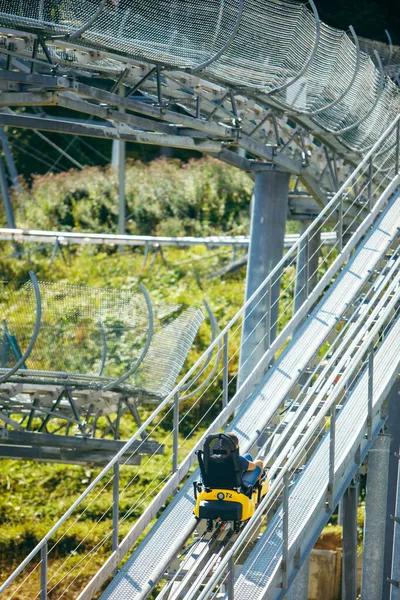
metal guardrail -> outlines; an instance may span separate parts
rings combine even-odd
[[[193,246],[219,247],[224,246],[240,247],[247,248],[249,244],[249,236],[215,236],[195,237],[191,236],[183,237],[152,236],[138,235],[120,235],[96,233],[72,232],[63,232],[19,229],[0,228],[0,241],[31,242],[39,242],[58,243],[62,245],[74,244],[81,245],[109,245],[138,247],[143,246],[180,246],[184,247]],[[336,238],[335,232],[321,232],[321,239],[324,245],[333,245]],[[300,234],[286,234],[283,247],[289,248],[299,240]]]
[[[283,535],[282,557],[286,565],[297,550],[299,541],[289,527],[290,496],[289,492],[296,469],[303,466],[306,456],[310,456],[321,439],[321,433],[328,429],[329,443],[329,481],[327,491],[327,506],[332,513],[338,499],[335,475],[338,470],[338,450],[335,445],[337,433],[336,419],[347,398],[351,401],[352,390],[362,376],[368,373],[368,394],[364,420],[365,436],[371,442],[373,438],[373,425],[378,409],[373,402],[374,355],[387,334],[388,330],[399,316],[400,284],[400,254],[397,248],[391,267],[384,277],[386,288],[382,281],[378,288],[371,287],[366,309],[361,313],[357,311],[346,325],[347,335],[341,336],[340,345],[330,357],[330,364],[325,367],[303,397],[293,417],[279,433],[278,441],[272,440],[272,446],[265,456],[262,449],[258,456],[269,463],[273,456],[274,462],[268,474],[273,484],[246,527],[222,560],[202,591],[198,589],[197,600],[204,600],[215,597],[215,589],[228,580],[232,583],[227,586],[229,600],[233,599],[234,565],[246,551],[260,525],[260,519],[266,515],[282,501],[283,509],[281,528]],[[288,588],[287,572],[283,569],[283,588]],[[191,591],[195,596],[196,588]]]
[[[44,598],[51,583],[53,591],[63,580],[54,583],[57,572],[48,577],[48,556],[59,541],[49,547],[50,540],[68,520],[82,503],[85,507],[91,493],[101,484],[100,494],[108,487],[112,498],[110,506],[113,514],[111,528],[92,552],[98,552],[100,547],[112,539],[107,567],[118,564],[167,499],[176,489],[195,461],[195,452],[208,432],[223,426],[248,394],[254,378],[290,338],[298,325],[316,302],[321,293],[348,258],[358,242],[378,216],[388,198],[398,185],[400,142],[399,130],[400,116],[398,116],[321,213],[239,311],[172,391],[96,478],[0,588],[0,592],[4,592],[35,557],[40,556],[40,560],[29,574],[28,579],[40,566],[41,574],[40,592]],[[120,493],[119,484],[119,473],[124,464],[123,456],[144,433],[149,435],[168,418],[172,418],[173,424],[165,439],[173,439],[171,453],[151,484],[144,488],[139,501],[121,517],[119,509],[121,499],[126,492],[126,486]],[[231,377],[232,365],[240,346],[240,334],[243,315],[248,311],[245,318],[249,318],[266,295],[269,300],[267,314],[271,314],[280,297],[291,298],[274,323],[271,318],[265,335],[269,338],[269,348],[241,385],[229,403],[228,399],[237,373]],[[326,271],[314,289],[307,290],[307,299],[292,318],[288,311],[293,310],[295,300],[293,271],[301,248],[321,231],[322,226],[336,233],[336,242],[330,250],[322,255],[319,268],[325,265]],[[221,342],[224,347],[223,366],[202,392],[182,411],[179,400],[181,390],[212,353],[217,355]],[[213,391],[213,399],[207,413],[220,402],[222,411],[205,434],[200,433],[204,414],[195,426],[191,425],[189,433],[182,442],[179,435],[192,413],[206,393]],[[146,511],[127,533],[123,542],[119,542],[120,527],[148,498],[156,496]],[[348,240],[346,235],[352,223],[343,219],[352,215],[354,223],[366,210],[369,214]],[[272,300],[270,290],[282,278],[283,282],[278,299]],[[101,585],[108,573],[106,568],[97,582]],[[264,312],[255,323],[254,331],[265,318]],[[279,334],[274,341],[271,337],[271,331],[274,326]],[[307,272],[306,287],[315,273]],[[338,222],[332,225],[332,214],[338,214]],[[344,199],[352,199],[343,210]],[[195,445],[192,438],[197,434]],[[107,473],[112,476],[106,480]]]

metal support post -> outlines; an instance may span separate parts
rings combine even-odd
[[[339,201],[338,212],[338,225],[337,242],[339,253],[343,252],[342,251],[343,245],[343,198],[341,194]]]
[[[179,393],[174,394],[173,415],[173,449],[172,468],[173,472],[176,472],[178,468],[178,458],[179,436]]]
[[[335,456],[336,424],[336,406],[333,405],[330,418],[330,430],[329,428],[330,435],[329,458],[329,480],[328,484],[327,507],[330,513],[334,508],[334,498],[335,476]]]
[[[373,408],[373,379],[374,357],[374,349],[373,343],[369,353],[368,362],[368,405],[367,428],[367,439],[370,440],[372,439],[372,430]]]
[[[120,235],[124,235],[126,231],[125,229],[126,211],[125,188],[126,178],[126,143],[123,139],[113,141],[112,156],[112,164],[115,170],[118,170],[118,191],[119,201],[118,224],[118,232]],[[124,89],[121,85],[120,91],[120,95],[124,95]],[[123,251],[123,246],[120,246],[120,250]],[[123,112],[122,108],[119,109]]]
[[[229,363],[228,348],[228,332],[225,332],[223,340],[223,400],[222,405],[224,409],[228,403],[228,394],[229,378],[228,367]]]
[[[48,546],[47,541],[42,547],[40,553],[41,558],[40,573],[40,600],[47,600],[47,589],[48,567]]]
[[[14,216],[13,209],[9,192],[6,173],[4,162],[0,155],[0,192],[3,200],[3,204],[5,212],[8,227],[15,230],[16,226]]]
[[[362,581],[362,600],[382,600],[385,540],[386,510],[390,445],[390,435],[380,434],[368,454],[367,489],[365,511]]]
[[[397,123],[396,132],[396,173],[397,175],[400,171],[400,121]]]
[[[293,583],[290,588],[289,592],[287,596],[287,600],[308,600],[309,577],[310,563],[310,556],[308,556],[301,567]]]
[[[248,259],[246,287],[246,300],[251,296],[283,256],[284,240],[288,203],[288,196],[290,175],[286,172],[271,170],[256,172],[255,185],[251,211],[250,243]],[[242,384],[269,347],[267,321],[269,317],[271,325],[271,343],[275,336],[277,327],[278,307],[280,284],[278,275],[271,290],[271,310],[269,316],[268,305],[268,291],[265,287],[247,308],[244,317],[238,386]]]
[[[359,487],[358,482],[350,485],[344,494],[342,501],[343,529],[343,543],[342,566],[342,600],[357,600],[357,536],[358,514],[358,507]]]
[[[282,537],[283,541],[282,556],[282,588],[287,590],[288,586],[288,573],[289,551],[289,474],[285,471],[283,482],[284,485],[283,490],[283,504],[282,527]]]
[[[384,563],[385,567],[382,600],[389,600],[391,592],[393,594],[395,590],[391,590],[394,584],[389,584],[388,580],[392,579],[400,581],[400,558],[398,554],[400,551],[400,524],[396,524],[392,517],[395,516],[400,517],[400,509],[399,505],[400,499],[397,495],[400,482],[398,475],[399,471],[400,437],[400,381],[397,380],[389,394],[388,401],[389,412],[387,422],[387,432],[391,437],[391,444],[389,462],[388,487],[386,531],[385,532],[385,550]],[[400,588],[394,598],[400,600]],[[392,571],[392,564],[394,569],[396,564],[397,571]],[[397,556],[393,555],[395,547]],[[393,542],[396,535],[397,541]]]
[[[234,558],[232,554],[228,562],[227,590],[228,596],[228,600],[234,600]]]
[[[309,294],[316,285],[318,278],[318,265],[321,243],[320,230],[311,232],[311,237],[307,237],[299,246],[297,258],[297,268],[295,292],[294,311],[295,313],[306,300]],[[310,221],[302,221],[301,224],[300,236],[302,236],[308,228],[311,223]]]
[[[385,583],[390,587],[390,600],[400,600],[400,455],[396,452],[397,464],[398,462],[397,477],[397,491],[394,515],[392,515],[392,521],[394,524],[394,531],[392,553],[391,574]]]
[[[14,188],[17,193],[21,194],[23,190],[21,186],[18,173],[14,159],[11,150],[8,139],[3,127],[0,127],[0,142],[4,152],[4,155],[10,177]]]
[[[369,160],[368,173],[368,208],[371,213],[372,207],[373,209],[372,202],[372,187],[373,167],[373,160],[372,155]]]
[[[119,540],[119,482],[119,461],[113,466],[113,499],[112,520],[113,524],[112,539],[112,550],[114,551],[118,548]]]

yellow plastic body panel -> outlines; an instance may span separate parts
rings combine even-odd
[[[222,498],[218,498],[218,494],[224,494],[223,502],[239,502],[242,506],[242,521],[246,521],[254,514],[255,508],[255,499],[257,498],[257,494],[253,494],[253,498],[248,498],[245,494],[239,493],[233,490],[215,489],[208,492],[207,491],[203,491],[198,494],[196,504],[194,510],[195,517],[199,517],[199,507],[201,501],[215,501],[222,500]]]

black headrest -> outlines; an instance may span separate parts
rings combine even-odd
[[[208,487],[213,488],[217,487],[230,489],[240,487],[242,483],[241,473],[238,455],[238,449],[231,437],[225,434],[214,434],[207,437],[205,441],[203,451],[199,457],[200,466],[204,483]]]

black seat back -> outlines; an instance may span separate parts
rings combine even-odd
[[[225,434],[215,434],[207,437],[204,446],[203,451],[198,453],[203,482],[206,488],[215,489],[229,489],[240,488],[242,485],[242,477],[238,455],[238,451],[232,439]]]

